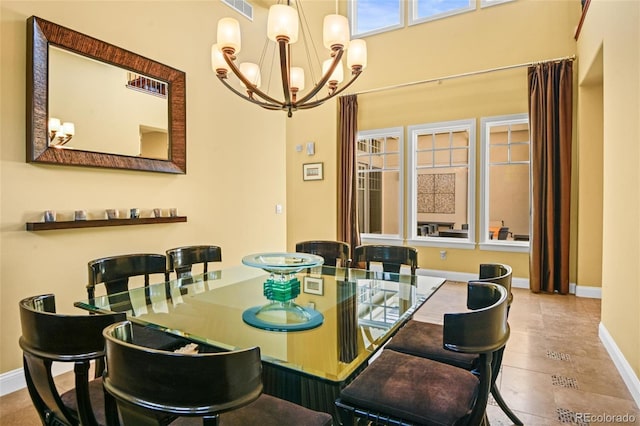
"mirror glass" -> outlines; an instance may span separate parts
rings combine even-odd
[[[64,128],[50,139],[50,146],[88,151],[169,160],[167,83],[102,62],[91,59],[50,45],[49,52],[49,131],[51,136],[52,128],[51,122],[58,124],[73,123],[72,134],[66,134]],[[88,97],[100,102],[87,102]],[[69,140],[64,142],[70,136]]]
[[[27,162],[34,162],[153,171],[171,173],[186,173],[185,88],[185,73],[121,48],[36,17],[32,17],[28,19],[27,96]]]

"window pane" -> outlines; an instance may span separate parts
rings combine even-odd
[[[486,211],[487,216],[482,218],[481,233],[486,240],[528,241],[530,218],[530,163],[528,121],[527,114],[514,115],[481,119],[484,127],[482,135],[488,135],[487,139],[483,139],[483,149],[488,149],[489,156],[488,163],[481,164],[485,172],[485,198],[482,202],[487,206]],[[507,231],[499,235],[500,228]]]
[[[490,221],[504,223],[504,227],[508,227],[510,234],[506,238],[510,240],[514,238],[512,234],[526,235],[529,234],[529,164],[508,164],[506,165],[494,165],[490,166],[490,180],[489,215]]]
[[[355,17],[352,17],[352,21],[356,24],[352,31],[354,35],[377,31],[387,28],[391,28],[396,27],[402,24],[401,7],[400,0],[353,0],[355,8]]]
[[[446,237],[448,242],[455,237],[460,242],[468,242],[474,239],[474,235],[469,235],[468,227],[472,213],[475,184],[471,183],[470,168],[473,161],[473,146],[468,142],[475,139],[475,119],[410,126],[408,130],[412,140],[412,149],[410,153],[416,168],[410,171],[409,179],[412,183],[411,194],[412,198],[410,238],[423,238],[431,242]],[[434,140],[433,147],[423,142],[427,140]],[[467,228],[462,229],[465,223]]]
[[[468,151],[465,147],[465,149],[456,149],[452,150],[452,164],[455,165],[464,165],[468,164]]]
[[[358,172],[357,178],[358,184],[357,200],[358,204],[358,217],[361,234],[391,235],[392,236],[399,235],[402,224],[401,216],[403,211],[401,203],[402,195],[402,183],[399,177],[402,165],[401,150],[402,143],[400,129],[392,128],[366,132],[361,132],[357,144],[358,150],[357,154]],[[368,133],[370,137],[365,137]]]
[[[529,144],[511,144],[511,161],[516,162],[529,161]]]
[[[417,6],[416,14],[412,20],[426,20],[442,16],[446,16],[450,14],[469,10],[475,7],[475,0],[414,0]]]
[[[425,152],[418,152],[417,155],[417,166],[433,166],[433,152],[431,151],[427,151]]]
[[[490,163],[504,163],[508,162],[508,145],[492,145],[490,148]]]
[[[450,165],[450,151],[448,150],[445,151],[443,150],[439,151],[435,151],[434,153],[435,157],[435,165],[438,166],[446,165]]]

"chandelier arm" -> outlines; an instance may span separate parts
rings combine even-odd
[[[305,103],[319,92],[329,80],[333,72],[339,63],[344,51],[341,47],[340,49],[335,51],[333,62],[325,74],[322,78],[317,84],[312,91],[311,91],[301,99],[296,102],[294,106],[297,106]]]
[[[231,54],[223,50],[223,55],[225,60],[231,69],[231,70],[243,83],[247,88],[249,90],[257,95],[268,103],[278,105],[278,109],[284,109],[286,105],[282,102],[276,99],[269,96],[265,93],[260,90],[246,78],[238,68],[234,62]],[[237,93],[239,93],[228,84],[224,80],[223,82],[227,87],[232,89]],[[252,99],[241,94],[240,95],[249,99]]]
[[[362,71],[358,71],[351,79],[350,81],[336,91],[321,99],[316,101],[303,104],[298,104],[296,105],[298,109],[307,109],[315,107],[320,105],[329,99],[338,95],[346,89],[358,78]]]
[[[219,80],[230,90],[237,95],[246,100],[253,103],[258,105],[266,109],[275,110],[281,110],[285,109],[285,106],[278,103],[278,104],[263,102],[259,100],[252,98],[237,90],[232,86],[227,81],[226,77],[218,76]]]
[[[289,66],[290,52],[290,47],[287,40],[288,39],[280,38],[278,40],[280,60],[281,76],[283,90],[284,100],[284,105],[291,105]]]

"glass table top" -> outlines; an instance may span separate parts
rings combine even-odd
[[[264,305],[267,301],[263,292],[263,285],[270,275],[262,269],[241,265],[195,276],[191,279],[180,279],[131,289],[124,293],[76,302],[76,306],[94,312],[127,312],[128,319],[142,325],[146,325],[205,344],[228,350],[260,346],[263,361],[318,378],[335,382],[343,382],[371,357],[395,332],[444,282],[443,278],[424,276],[411,276],[323,266],[305,269],[295,274],[301,284],[301,291],[294,301],[299,305],[322,313],[323,322],[313,329],[298,331],[275,331],[252,326],[243,321],[243,312],[253,307]]]

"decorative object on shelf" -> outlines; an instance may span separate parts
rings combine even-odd
[[[350,40],[349,24],[347,18],[336,13],[325,17],[323,24],[323,45],[330,50],[330,58],[322,63],[322,77],[315,81],[311,57],[318,58],[302,6],[301,0],[289,1],[285,4],[272,5],[269,10],[267,26],[267,38],[276,43],[279,53],[283,95],[283,99],[279,100],[260,90],[261,80],[260,68],[266,55],[268,40],[265,46],[259,64],[244,62],[236,65],[236,55],[241,51],[241,38],[239,22],[232,18],[223,18],[218,22],[217,33],[217,43],[212,46],[211,53],[212,67],[220,81],[234,93],[246,100],[270,110],[285,110],[290,118],[293,111],[316,107],[345,90],[357,79],[367,65],[367,52],[365,40]],[[305,77],[303,67],[292,67],[291,45],[298,41],[299,31],[305,48],[308,68],[311,72],[314,87],[306,94],[299,98],[297,94],[305,88]],[[351,72],[351,79],[340,88],[337,87],[343,80],[343,71],[342,56],[347,51],[347,65]],[[246,91],[246,95],[232,86],[227,79],[230,71],[240,79],[240,84]],[[328,88],[328,94],[320,99],[316,96],[326,84]],[[290,3],[295,3],[295,9]]]
[[[74,213],[74,220],[79,221],[87,220],[87,212],[84,210],[76,210]]]
[[[116,209],[106,209],[107,218],[110,219],[118,219],[119,217],[119,211]]]
[[[62,123],[58,118],[54,118],[50,118],[48,123],[49,137],[49,146],[60,147],[64,145],[72,139],[75,134],[75,127],[74,123],[70,122],[66,122]]]
[[[154,208],[153,211],[154,217],[158,218],[162,217],[162,210],[159,208]]]
[[[44,222],[55,222],[56,220],[56,212],[53,210],[45,210],[44,213]]]
[[[177,208],[170,208],[169,212],[169,216],[172,217],[176,217],[177,215]]]
[[[260,268],[270,273],[269,277],[263,284],[264,295],[269,300],[267,304],[250,308],[243,313],[243,319],[245,323],[258,328],[275,331],[290,331],[307,330],[321,325],[324,319],[321,313],[309,307],[303,307],[293,302],[300,293],[300,282],[296,275],[301,270],[318,266],[324,264],[324,260],[321,256],[303,253],[260,253],[246,256],[242,259],[242,263],[248,266]]]
[[[131,208],[130,211],[130,218],[133,219],[138,219],[140,216],[140,209],[138,208]]]
[[[316,180],[323,180],[323,163],[309,163],[303,164],[303,181]]]

